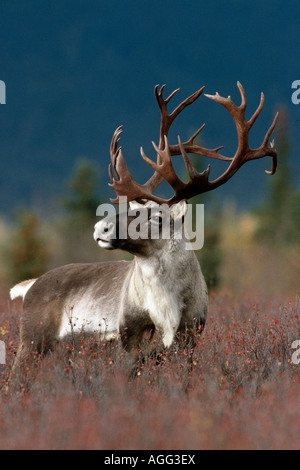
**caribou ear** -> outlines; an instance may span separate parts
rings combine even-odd
[[[171,217],[172,217],[174,221],[181,220],[183,219],[187,212],[187,208],[188,208],[186,200],[182,200],[177,203],[171,206]]]

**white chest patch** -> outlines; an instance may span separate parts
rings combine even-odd
[[[106,315],[105,317],[101,316],[101,311],[104,310],[95,299],[87,297],[86,293],[80,298],[74,299],[66,304],[58,336],[62,338],[70,334],[87,332],[85,333],[93,333],[99,335],[100,339],[104,341],[108,341],[114,339],[118,336],[118,324],[114,315]],[[103,302],[105,302],[105,298],[102,298]]]
[[[150,317],[157,329],[161,331],[163,343],[165,347],[169,347],[172,343],[180,322],[180,303],[179,303],[175,288],[170,279],[165,279],[163,284],[155,272],[153,267],[148,265],[143,265],[140,274],[142,276],[136,276],[130,288],[130,296],[133,295],[135,299],[135,303],[140,307],[149,312]],[[138,297],[136,294],[138,290],[139,292]]]

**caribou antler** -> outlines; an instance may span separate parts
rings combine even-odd
[[[165,101],[162,96],[164,85],[158,92],[158,86],[155,87],[155,94],[161,113],[160,137],[158,146],[152,142],[154,148],[157,153],[157,162],[148,159],[141,147],[141,156],[154,170],[154,174],[144,185],[140,185],[134,181],[127,167],[120,147],[118,147],[119,137],[122,130],[120,126],[115,132],[111,144],[111,157],[112,165],[108,168],[112,184],[110,184],[117,194],[117,198],[111,202],[119,202],[119,196],[127,196],[127,201],[134,200],[142,201],[152,200],[158,203],[165,203],[171,205],[183,199],[188,199],[194,196],[214,189],[220,186],[230,179],[241,166],[248,161],[268,156],[272,157],[272,170],[265,173],[275,174],[277,163],[277,154],[273,141],[268,145],[270,136],[275,127],[278,117],[277,113],[263,140],[261,146],[256,149],[250,149],[248,140],[249,132],[261,111],[264,103],[264,96],[262,92],[259,105],[257,109],[249,120],[245,119],[246,101],[246,95],[242,86],[238,81],[237,85],[241,96],[241,102],[240,106],[235,105],[230,97],[224,98],[217,93],[213,95],[204,94],[208,98],[217,102],[226,108],[232,117],[236,127],[238,140],[238,145],[235,155],[231,157],[222,155],[218,152],[224,147],[218,147],[214,149],[207,149],[195,144],[195,139],[205,126],[203,124],[190,139],[182,143],[179,136],[177,145],[169,145],[167,135],[173,121],[184,108],[195,101],[203,91],[203,87],[178,105],[170,115],[167,110],[167,104],[178,90],[171,93]],[[211,158],[231,162],[223,174],[213,181],[209,181],[210,165],[201,173],[197,172],[186,153],[194,153]],[[189,181],[185,183],[177,176],[170,157],[182,154],[189,177]],[[174,190],[174,195],[168,200],[155,196],[153,192],[163,180],[167,181]]]

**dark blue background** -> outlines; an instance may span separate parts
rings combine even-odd
[[[181,90],[174,104],[205,84],[207,93],[219,92],[239,102],[236,80],[240,80],[247,92],[249,117],[258,104],[261,90],[265,93],[265,107],[252,132],[251,145],[258,146],[278,107],[285,105],[289,113],[294,169],[300,169],[299,146],[300,108],[291,103],[291,83],[300,77],[299,1],[263,0],[179,0],[113,0],[89,1],[2,0],[0,6],[0,79],[5,81],[7,89],[7,104],[0,107],[0,213],[10,214],[17,205],[24,204],[46,209],[49,202],[59,195],[78,157],[82,156],[92,159],[102,170],[104,191],[113,196],[107,186],[107,169],[110,139],[115,128],[124,123],[122,142],[124,154],[135,177],[141,182],[151,174],[139,157],[140,144],[155,159],[150,142],[158,139],[159,115],[153,93],[153,85],[167,83],[167,93],[180,86]],[[202,134],[202,143],[209,147],[224,145],[223,153],[231,155],[236,145],[235,130],[230,117],[224,109],[202,96],[174,125],[173,139],[179,134],[184,139],[205,121],[206,127]],[[224,188],[217,191],[221,197],[235,198],[243,205],[256,204],[263,195],[269,178],[263,171],[272,165],[269,158],[246,165]],[[223,165],[212,162],[212,177],[224,169]],[[299,176],[295,170],[295,182],[299,184]]]

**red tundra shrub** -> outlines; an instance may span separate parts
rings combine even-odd
[[[183,348],[180,342],[173,345],[158,362],[152,358],[144,362],[135,380],[129,381],[122,371],[123,350],[118,343],[104,344],[91,339],[81,338],[77,343],[63,344],[42,360],[35,357],[27,372],[29,379],[19,378],[23,385],[18,393],[6,395],[0,392],[0,449],[111,449],[121,450],[134,449],[168,450],[205,449],[295,449],[299,447],[298,437],[300,414],[299,394],[300,388],[299,365],[293,363],[292,342],[300,338],[300,302],[298,298],[283,302],[267,301],[253,297],[235,299],[231,294],[212,295],[207,324],[193,351]],[[3,303],[0,315],[0,339],[6,343],[7,365],[0,365],[0,386],[5,383],[18,345],[19,310],[7,311]]]

